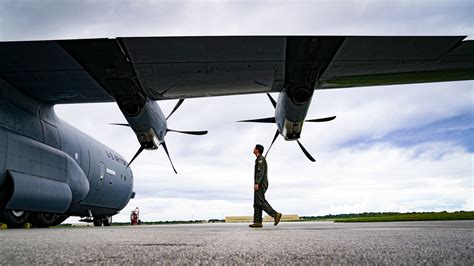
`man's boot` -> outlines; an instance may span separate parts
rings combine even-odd
[[[277,213],[274,218],[274,226],[275,226],[279,223],[282,216],[282,215],[281,213]]]
[[[254,224],[250,224],[249,227],[252,228],[262,228],[263,227],[262,223],[252,223]]]

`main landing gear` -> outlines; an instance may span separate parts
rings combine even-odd
[[[29,217],[29,212],[18,210],[12,210],[9,209],[5,210],[0,210],[0,221],[3,223],[7,224],[8,228],[21,228],[27,221]]]
[[[30,223],[33,227],[40,228],[45,228],[58,225],[67,219],[69,216],[62,215],[51,213],[43,213],[31,212],[19,210],[4,209],[0,211],[0,223],[4,223],[7,224],[8,228],[22,228],[25,224]]]
[[[35,213],[30,215],[30,220],[34,227],[41,228],[45,228],[58,225],[65,221],[69,216],[50,213]]]
[[[104,226],[111,226],[112,224],[112,216],[92,216],[92,212],[89,212],[89,216],[83,217],[79,220],[80,222],[93,223],[93,225],[98,227],[103,225]]]
[[[112,224],[112,216],[108,216],[104,217],[94,217],[94,218],[93,222],[94,226],[111,226]]]

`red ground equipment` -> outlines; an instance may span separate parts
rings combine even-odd
[[[130,217],[131,225],[137,225],[141,224],[141,221],[139,219],[139,209],[137,206],[136,208],[133,212],[132,210]]]

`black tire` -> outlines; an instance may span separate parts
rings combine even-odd
[[[103,225],[106,226],[111,226],[112,224],[112,216],[108,216],[110,217],[106,217],[103,221]]]
[[[102,220],[100,219],[94,219],[93,223],[94,225],[94,226],[98,227],[102,226]]]
[[[25,211],[19,211],[7,209],[5,210],[1,210],[0,213],[0,220],[8,225],[9,228],[21,228],[27,221],[29,217],[29,212]]]
[[[65,215],[59,215],[56,217],[56,221],[50,226],[56,226],[60,224],[65,221],[65,220],[69,218],[69,216]]]
[[[30,215],[30,220],[33,226],[39,228],[46,228],[48,227],[57,225],[64,221],[65,219],[64,217],[57,214],[51,213],[35,213]],[[59,219],[59,223],[58,222]]]

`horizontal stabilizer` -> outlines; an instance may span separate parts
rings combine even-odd
[[[248,122],[265,123],[275,123],[275,119],[274,117],[270,117],[268,118],[255,119],[247,120],[241,120],[236,122]]]
[[[337,117],[335,116],[331,116],[333,117],[329,117],[316,119],[305,120],[305,122],[327,122],[335,119]]]

